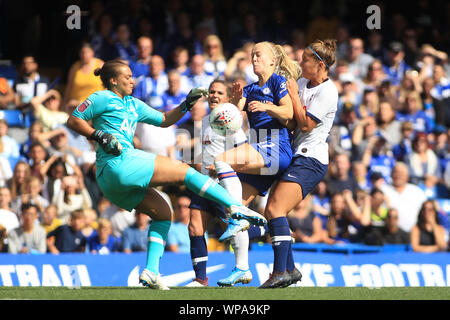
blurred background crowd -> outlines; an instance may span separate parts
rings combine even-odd
[[[254,43],[266,40],[281,44],[292,58],[300,62],[304,48],[314,39],[336,38],[337,42],[337,60],[330,70],[330,77],[339,89],[338,111],[329,141],[331,159],[328,175],[309,196],[288,215],[293,236],[296,242],[315,243],[409,244],[414,251],[427,252],[446,251],[449,243],[450,193],[450,68],[448,56],[450,45],[450,3],[446,1],[412,0],[406,8],[402,2],[356,1],[312,1],[308,3],[260,0],[257,5],[250,1],[180,0],[50,1],[2,0],[0,7],[0,252],[29,253],[89,252],[98,253],[145,251],[149,218],[145,215],[120,209],[104,198],[95,180],[95,152],[91,142],[64,126],[69,114],[92,93],[103,89],[99,78],[92,71],[108,60],[118,58],[127,60],[137,83],[133,95],[157,109],[167,111],[179,105],[192,87],[207,86],[216,78],[248,84],[257,80],[252,70],[251,53]],[[184,161],[195,144],[195,133],[208,110],[206,103],[199,103],[170,129],[141,124],[136,127],[135,147]],[[189,199],[182,188],[172,186],[161,190],[174,209],[175,217],[166,250],[189,253]],[[217,221],[208,228],[208,250],[229,250],[226,246],[217,242],[222,226]],[[370,30],[367,26],[367,7],[374,4],[381,9],[381,28]],[[70,5],[78,5],[81,10],[81,28],[70,30],[66,23],[70,16],[65,10]],[[265,198],[258,198],[251,206],[257,210],[264,210]],[[253,241],[268,242],[267,235]]]

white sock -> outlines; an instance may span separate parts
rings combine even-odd
[[[239,232],[231,239],[231,245],[234,251],[235,259],[236,263],[236,267],[242,270],[248,270],[249,268],[248,261],[248,257],[249,239],[247,230]]]
[[[228,163],[221,161],[215,161],[215,166],[216,170],[219,180],[219,184],[228,191],[228,192],[236,201],[242,202],[242,186],[240,181],[236,173]]]

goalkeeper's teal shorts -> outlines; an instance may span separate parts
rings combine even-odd
[[[124,149],[123,153],[119,156],[109,160],[105,166],[97,173],[97,182],[105,197],[120,208],[130,211],[140,204],[146,195],[154,170],[155,154],[136,149]]]

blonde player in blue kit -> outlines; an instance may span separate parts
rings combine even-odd
[[[262,225],[266,222],[265,218],[243,206],[240,201],[234,200],[227,191],[209,177],[200,173],[184,163],[133,148],[133,138],[137,122],[142,122],[163,127],[168,127],[177,121],[203,96],[207,96],[207,90],[202,88],[193,88],[180,106],[166,113],[157,111],[138,99],[131,96],[134,86],[131,70],[127,64],[120,60],[113,60],[105,63],[103,67],[95,70],[95,75],[99,75],[106,90],[95,92],[76,108],[67,123],[70,128],[89,139],[96,141],[97,165],[96,179],[101,190],[110,201],[122,208],[130,211],[134,209],[147,214],[152,218],[148,239],[147,263],[139,278],[140,282],[147,287],[165,290],[169,289],[162,281],[159,271],[159,261],[163,254],[169,228],[171,224],[172,212],[167,202],[153,187],[163,185],[184,183],[188,189],[198,195],[223,205],[233,214],[238,213],[253,216],[255,221]]]

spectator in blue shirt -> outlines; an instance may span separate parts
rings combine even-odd
[[[165,65],[164,61],[162,57],[158,55],[153,55],[150,62],[149,69],[149,76],[142,76],[136,79],[137,83],[133,93],[133,96],[145,102],[155,109],[160,109],[164,107],[163,103],[162,98],[163,93],[168,89],[168,80],[167,75],[165,72]]]
[[[135,215],[136,219],[135,223],[131,226],[123,230],[122,235],[122,248],[123,252],[128,253],[143,251],[146,251],[148,239],[148,233],[149,223],[150,219],[148,215],[142,213],[136,212]]]
[[[190,241],[188,229],[189,222],[190,216],[190,211],[189,207],[191,200],[187,195],[183,194],[177,197],[175,208],[175,220],[172,224],[168,233],[167,246],[166,248],[168,251],[184,253],[190,253]]]
[[[375,136],[371,137],[363,155],[362,161],[369,169],[369,175],[375,172],[379,172],[387,183],[392,183],[391,173],[393,168],[395,164],[395,160],[392,155],[388,150],[387,146],[386,139],[380,135]]]
[[[137,39],[136,46],[137,56],[130,61],[129,65],[132,72],[134,78],[137,78],[141,76],[149,76],[149,65],[151,60],[153,49],[153,42],[151,38],[147,36],[142,36]]]
[[[431,133],[434,128],[432,119],[423,111],[423,106],[422,101],[418,92],[416,91],[410,91],[406,96],[403,105],[402,109],[396,112],[396,119],[402,122],[407,121],[413,123],[413,128],[416,133],[418,132]]]
[[[84,212],[81,210],[76,210],[71,213],[69,224],[65,224],[60,226],[47,234],[47,248],[49,253],[58,254],[62,252],[84,252],[86,244],[86,239],[81,231],[84,226],[85,219],[84,216]]]
[[[116,31],[116,40],[115,45],[118,57],[129,62],[133,60],[137,57],[137,49],[135,44],[131,41],[130,36],[130,32],[129,27],[126,23],[122,23],[117,26]]]
[[[97,254],[108,254],[114,252],[118,252],[120,248],[120,240],[112,235],[112,223],[108,219],[104,218],[100,218],[98,221],[98,227],[97,234],[88,240],[88,244],[87,242],[90,253]]]
[[[399,85],[404,76],[406,71],[410,70],[411,68],[404,60],[405,53],[404,52],[404,47],[402,43],[394,41],[389,44],[388,57],[386,62],[383,67],[384,72],[390,80],[393,85]]]
[[[179,106],[181,102],[186,98],[186,92],[181,91],[181,76],[177,70],[173,70],[168,73],[168,89],[162,94],[161,98],[163,103],[164,111],[167,112]],[[191,118],[190,112],[188,112],[178,121],[177,121],[175,125],[178,126],[187,121]]]

